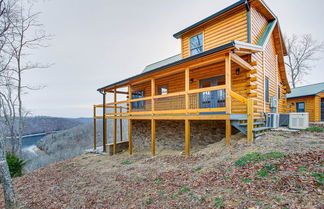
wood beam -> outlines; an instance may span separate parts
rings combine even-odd
[[[231,54],[226,54],[225,57],[225,76],[226,94],[226,113],[229,114],[231,113],[231,98],[230,94],[231,90]]]
[[[151,121],[151,140],[152,152],[152,156],[155,156],[155,148],[156,132],[156,122],[153,118]]]
[[[106,102],[106,93],[103,93],[103,152],[107,152],[107,120],[105,116],[106,114],[106,107],[104,105]]]
[[[132,145],[133,147],[132,142],[132,121],[130,118],[128,121],[128,136],[129,146],[128,151],[129,149],[129,154],[131,155],[133,154],[132,147],[133,149]]]
[[[122,143],[123,139],[123,122],[121,118],[120,120],[120,140]],[[121,106],[120,108],[120,112],[121,114],[123,109]]]
[[[190,155],[190,120],[186,119],[185,122],[185,155],[188,155],[186,156]]]
[[[196,114],[198,115],[152,115],[147,115],[129,116],[125,116],[121,117],[117,116],[106,116],[107,119],[121,119],[119,118],[130,120],[150,120],[154,119],[159,120],[186,120],[184,119],[193,120],[223,120],[230,119],[230,115],[225,114],[217,115],[200,115]],[[97,119],[102,119],[102,117],[97,117]]]
[[[190,69],[188,68],[186,68],[185,73],[185,104],[186,114],[188,114],[189,106],[189,94],[188,96],[190,81],[189,82],[190,78],[189,80],[190,77]]]
[[[250,65],[250,64],[240,57],[238,55],[231,53],[231,58],[233,61],[234,62],[239,65],[245,69],[249,70],[253,70],[254,68],[254,67]]]
[[[97,137],[96,122],[96,107],[94,104],[93,111],[93,147],[95,151],[97,148],[97,140],[96,136]]]
[[[248,99],[247,110],[248,114],[247,129],[247,139],[248,143],[252,143],[253,141],[254,135],[253,137],[254,120],[254,114],[253,99],[251,98]]]
[[[113,154],[116,154],[117,148],[117,119],[114,119],[114,134],[113,149]],[[116,87],[114,90],[114,112],[116,115],[117,111],[117,106],[116,104],[117,100]]]
[[[231,122],[228,118],[228,120],[226,120],[226,145],[230,145],[231,137]]]
[[[151,111],[153,112],[155,109],[155,99],[154,101],[155,91],[156,91],[155,88],[155,79],[151,79],[151,99],[152,97],[151,102]]]

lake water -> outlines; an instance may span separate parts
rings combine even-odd
[[[48,134],[41,134],[39,135],[29,136],[23,137],[22,142],[22,148],[25,149],[32,146],[35,146],[39,140],[43,138],[43,137],[47,135]]]

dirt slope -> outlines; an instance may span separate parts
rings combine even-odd
[[[196,151],[189,157],[181,156],[179,152],[167,150],[158,150],[156,157],[151,157],[149,151],[137,153],[130,157],[126,152],[112,157],[93,154],[86,154],[70,160],[61,162],[36,171],[14,180],[17,195],[22,208],[246,208],[250,207],[261,208],[324,208],[323,185],[324,133],[288,132],[272,132],[259,139],[252,145],[247,145],[240,135],[234,136],[230,147],[225,146],[223,141],[210,145],[202,150]],[[4,207],[1,199],[0,208]]]

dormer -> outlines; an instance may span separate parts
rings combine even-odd
[[[214,14],[174,34],[174,38],[181,39],[181,57],[185,58],[196,54],[228,43],[234,40],[259,45],[258,43],[262,42],[262,36],[271,25],[275,26],[276,25],[277,18],[265,4],[262,0],[241,0]],[[281,37],[280,29],[278,29],[280,34]]]

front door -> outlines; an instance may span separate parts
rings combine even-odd
[[[225,89],[222,90],[210,91],[205,92],[201,92],[199,96],[200,98],[200,108],[210,108],[225,107]],[[200,80],[200,88],[205,88],[220,85],[224,85],[225,83],[225,77],[223,76],[218,76],[220,77],[216,77]]]
[[[321,121],[324,121],[324,98],[322,98],[321,101]]]

